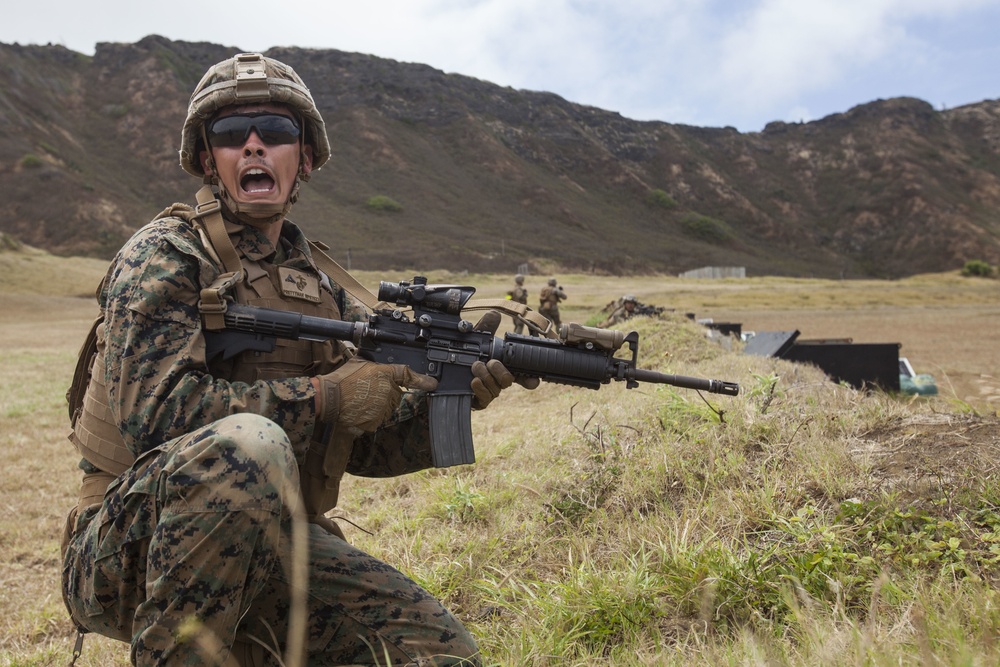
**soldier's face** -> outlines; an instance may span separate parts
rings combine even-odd
[[[213,120],[213,124],[223,118],[244,117],[229,121],[231,126],[244,120],[248,128],[245,134],[238,132],[223,143],[228,145],[211,145],[211,154],[214,164],[214,171],[223,187],[239,203],[284,205],[292,191],[301,165],[302,173],[307,174],[311,171],[312,150],[309,144],[302,148],[301,133],[293,138],[292,127],[284,125],[281,118],[269,118],[268,115],[285,117],[297,130],[298,123],[293,113],[283,105],[267,104],[255,104],[224,108]],[[206,150],[199,156],[205,173],[213,173]],[[212,144],[212,132],[209,128],[209,143]]]

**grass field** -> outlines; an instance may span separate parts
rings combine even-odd
[[[645,303],[676,309],[662,319],[638,319],[641,364],[654,370],[735,381],[744,389],[737,399],[649,385],[630,391],[617,384],[596,392],[547,384],[532,393],[515,387],[474,419],[477,465],[428,471],[393,480],[347,480],[338,512],[372,534],[346,526],[349,539],[415,577],[469,622],[490,665],[800,664],[805,665],[992,665],[1000,662],[1000,482],[995,463],[1000,445],[1000,351],[992,338],[1000,321],[1000,282],[943,274],[889,282],[772,279],[699,281],[662,277],[626,280],[580,275],[559,276],[568,295],[563,319],[586,322],[612,299],[631,292]],[[59,597],[59,544],[64,514],[75,501],[79,475],[67,432],[65,392],[83,335],[96,312],[90,295],[103,270],[102,263],[26,253],[0,253],[0,446],[5,459],[0,481],[0,666],[68,664],[74,634]],[[744,330],[800,330],[803,338],[849,337],[858,342],[898,342],[917,370],[935,375],[941,395],[915,399],[862,393],[826,381],[818,370],[724,349],[682,316],[686,313],[743,324]],[[77,665],[129,664],[126,646],[89,636]],[[510,276],[429,274],[430,281],[475,284],[483,297],[503,296]],[[366,285],[413,276],[359,274]],[[527,281],[535,297],[547,275]]]

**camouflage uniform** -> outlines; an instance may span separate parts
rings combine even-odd
[[[568,298],[562,288],[557,285],[557,281],[554,278],[549,280],[546,286],[541,289],[540,296],[540,304],[539,313],[551,321],[554,326],[558,328],[561,324],[560,314],[558,306],[559,302]]]
[[[334,505],[342,474],[390,477],[431,466],[425,401],[420,393],[408,393],[387,421],[376,432],[357,435],[318,420],[312,376],[332,370],[350,353],[328,342],[280,347],[272,353],[242,352],[233,360],[205,354],[212,335],[204,330],[199,305],[203,289],[214,283],[223,270],[182,207],[176,206],[137,232],[113,260],[98,296],[104,321],[97,331],[98,360],[87,393],[88,409],[113,425],[131,465],[116,477],[85,456],[80,465],[87,480],[100,480],[103,496],[87,497],[68,516],[61,589],[68,609],[78,628],[129,642],[134,665],[214,665],[232,657],[241,665],[276,665],[287,644],[290,603],[291,521],[288,508],[302,492],[313,522],[308,526],[308,587],[306,647],[309,665],[381,664],[406,665],[477,665],[477,644],[464,627],[439,601],[397,570],[349,545],[323,512]],[[292,275],[321,286],[315,306],[345,320],[364,317],[363,310],[318,271],[305,238],[294,224],[285,219],[278,248],[255,226],[243,225],[224,207],[226,230],[243,263],[262,267],[258,278],[281,296],[268,305],[298,310],[296,286],[283,293],[279,277]],[[324,486],[323,506],[309,509],[306,481]],[[87,439],[86,420],[76,420],[75,439]]]
[[[518,303],[526,305],[528,300],[528,290],[523,286],[524,280],[524,276],[519,274],[515,276],[515,285],[511,290],[507,292],[507,297],[511,300]],[[514,323],[514,334],[523,334],[525,327],[525,321],[515,318]]]
[[[210,665],[196,642],[178,642],[178,632],[193,618],[225,647],[238,639],[234,652],[252,647],[249,635],[268,640],[274,630],[282,650],[288,607],[287,571],[289,522],[280,491],[283,482],[298,489],[299,471],[317,428],[313,387],[306,377],[234,383],[205,371],[221,363],[207,361],[197,304],[200,288],[218,274],[189,223],[165,218],[139,231],[113,261],[99,301],[106,315],[101,340],[107,360],[106,382],[110,407],[137,462],[111,484],[102,503],[85,508],[75,520],[64,564],[64,594],[75,620],[86,629],[131,642],[135,664]],[[310,525],[309,664],[373,664],[374,656],[358,634],[374,647],[386,646],[395,664],[420,664],[418,658],[437,654],[467,656],[475,654],[475,641],[441,604],[402,574],[316,525]],[[421,402],[410,397],[385,428],[356,440],[344,470],[361,474],[399,474],[430,466],[429,436]],[[280,264],[316,272],[297,227],[286,221],[287,259]],[[274,248],[255,228],[239,226],[237,249],[244,254],[270,256]],[[335,287],[337,297],[352,317],[356,310]],[[95,468],[85,460],[81,465],[87,473]]]
[[[632,318],[636,313],[637,301],[634,297],[626,295],[612,312],[609,317],[599,324],[598,326],[602,328],[607,328]],[[626,304],[632,304],[632,309],[628,308]]]

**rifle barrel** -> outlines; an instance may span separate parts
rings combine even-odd
[[[641,382],[665,384],[686,388],[701,390],[712,393],[734,396],[738,395],[739,384],[711,379],[698,378],[687,376],[666,374],[654,371],[637,368],[634,372],[634,379]]]

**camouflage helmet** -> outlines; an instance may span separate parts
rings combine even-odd
[[[300,114],[304,127],[304,141],[313,148],[313,169],[317,169],[329,160],[331,150],[324,122],[307,87],[295,71],[280,61],[255,53],[242,53],[219,63],[209,69],[196,87],[191,97],[181,139],[180,162],[186,172],[199,177],[205,177],[199,158],[199,151],[204,148],[203,137],[204,124],[221,108],[236,105],[274,103],[287,105]]]
[[[636,304],[637,302],[637,298],[633,295],[628,294],[623,296],[622,301],[623,303],[627,303],[632,302],[630,303]]]
[[[547,284],[554,287],[557,286],[557,281],[555,277],[549,279]]]
[[[516,274],[514,278],[516,284],[521,284],[523,283],[525,279],[524,275],[520,274]]]

